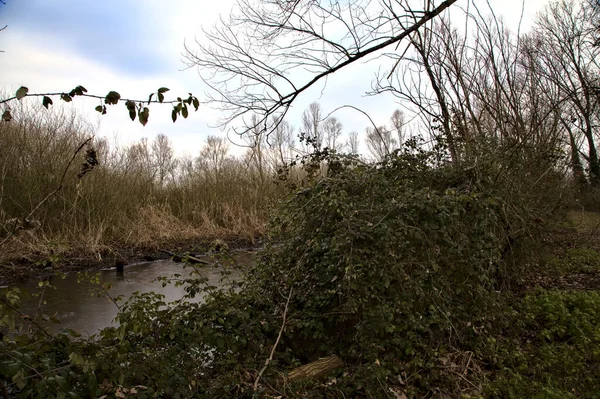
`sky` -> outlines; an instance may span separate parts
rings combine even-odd
[[[217,22],[220,16],[227,17],[235,0],[204,1],[188,0],[169,2],[162,0],[106,0],[102,1],[62,0],[4,0],[5,5],[0,4],[0,26],[9,25],[0,36],[0,85],[0,97],[14,92],[22,85],[27,86],[31,92],[68,91],[78,85],[86,87],[90,93],[104,95],[111,90],[119,91],[123,97],[144,99],[159,87],[168,87],[167,99],[192,93],[201,100],[201,108],[187,119],[171,123],[169,106],[151,106],[150,122],[145,127],[130,121],[123,104],[108,110],[108,115],[100,117],[93,110],[98,100],[77,99],[69,105],[98,126],[97,134],[124,145],[145,137],[151,140],[159,133],[164,133],[170,138],[178,155],[197,155],[208,135],[226,136],[227,132],[216,127],[219,111],[202,102],[206,89],[195,69],[186,69],[183,59],[184,43],[193,44],[195,39],[203,40],[203,28],[208,29]],[[392,97],[365,97],[376,69],[370,65],[362,64],[338,72],[324,84],[319,84],[299,97],[288,115],[288,121],[299,127],[301,112],[313,101],[320,102],[326,114],[342,104],[350,104],[366,111],[378,124],[385,123],[398,106]],[[488,0],[496,15],[503,17],[509,26],[516,30],[521,14],[522,0]],[[346,133],[352,130],[362,132],[370,123],[363,115],[351,110],[342,110],[335,114],[342,122]],[[522,30],[527,30],[535,14],[549,0],[525,0]],[[455,6],[464,6],[467,0],[459,0]],[[237,138],[229,135],[230,141],[239,142]],[[241,153],[244,149],[240,148],[233,152]]]

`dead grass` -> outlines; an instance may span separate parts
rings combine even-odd
[[[167,205],[148,205],[139,209],[134,219],[125,224],[124,230],[128,232],[124,239],[125,243],[149,247],[154,247],[158,244],[165,241],[175,241],[208,235],[207,232],[195,227],[190,224],[179,219],[174,215]]]
[[[93,140],[92,148],[97,152],[99,164],[82,178],[77,178],[84,151],[67,171],[62,189],[56,191],[67,162],[84,141],[89,139],[93,128],[73,114],[66,115],[57,112],[24,108],[22,112],[15,113],[12,123],[0,125],[2,144],[0,151],[0,280],[7,280],[1,276],[27,273],[52,259],[53,266],[77,267],[75,263],[105,262],[119,257],[126,258],[172,246],[183,247],[218,238],[233,241],[252,242],[264,233],[270,209],[284,189],[276,184],[272,165],[261,165],[260,173],[241,158],[235,158],[227,154],[226,139],[212,138],[195,158],[179,159],[174,157],[168,138],[162,135],[151,142],[144,140],[124,148],[109,144],[106,140]],[[57,194],[44,201],[54,190]],[[27,230],[30,223],[37,228]]]
[[[600,233],[600,213],[596,212],[576,211],[572,211],[567,214],[567,219],[569,224],[576,230],[580,233],[587,233],[591,234]]]

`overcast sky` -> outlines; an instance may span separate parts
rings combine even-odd
[[[195,70],[184,70],[182,59],[184,41],[191,43],[197,37],[202,38],[202,27],[208,28],[218,20],[219,15],[227,16],[233,4],[233,0],[206,1],[188,0],[169,2],[162,0],[106,0],[102,1],[66,0],[5,0],[6,5],[0,4],[0,26],[9,25],[0,35],[0,85],[7,92],[13,92],[22,85],[28,86],[31,92],[68,91],[78,85],[84,85],[90,93],[104,95],[110,90],[118,90],[124,97],[144,99],[151,92],[162,86],[170,87],[172,95],[186,95],[189,91],[202,99],[205,89]],[[129,120],[123,105],[110,109],[108,115],[99,119],[93,110],[97,102],[78,99],[72,105],[93,121],[100,120],[99,135],[118,138],[123,145],[146,136],[151,139],[159,133],[167,133],[179,154],[196,155],[207,135],[226,135],[214,127],[219,113],[203,105],[197,113],[192,113],[188,119],[172,124],[169,108],[152,107],[149,125],[144,127]],[[289,114],[290,122],[298,126],[301,112],[311,101],[319,101],[327,113],[343,103],[354,105],[368,112],[377,123],[385,123],[396,107],[392,98],[365,98],[363,94],[368,89],[375,70],[367,68],[363,65],[340,73],[328,80],[326,87],[318,86],[303,95]],[[522,7],[522,0],[489,0],[494,11],[516,30]],[[362,132],[369,123],[363,116],[347,109],[336,115],[343,123],[345,132],[355,130]],[[535,14],[548,0],[525,0],[524,29],[528,27]],[[459,0],[458,5],[464,4],[466,0]]]

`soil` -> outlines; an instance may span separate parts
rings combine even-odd
[[[105,246],[100,250],[94,251],[84,248],[69,248],[60,250],[59,254],[48,253],[47,251],[31,251],[25,255],[9,255],[5,253],[0,261],[0,287],[26,280],[44,278],[57,272],[68,273],[87,271],[93,271],[116,266],[167,259],[172,257],[164,250],[177,254],[188,254],[194,256],[204,255],[214,250],[215,243],[224,242],[231,250],[242,249],[255,249],[260,243],[260,239],[251,240],[246,238],[232,237],[212,238],[191,239],[184,241],[167,241],[146,246],[120,245]]]

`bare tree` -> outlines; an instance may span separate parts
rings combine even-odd
[[[397,147],[397,141],[393,136],[393,132],[385,126],[381,126],[377,128],[368,127],[366,130],[366,136],[365,140],[367,145],[367,149],[376,161],[381,161]]]
[[[265,179],[266,158],[265,154],[267,145],[266,140],[266,131],[263,130],[259,124],[257,115],[253,115],[251,119],[253,128],[242,136],[248,145],[247,159],[249,166],[257,172],[262,183]]]
[[[343,127],[340,121],[335,117],[330,117],[325,120],[323,126],[324,136],[327,147],[331,150],[337,151],[341,149],[341,145],[339,141],[341,135]]]
[[[138,176],[148,184],[153,183],[156,175],[156,170],[153,166],[151,150],[148,144],[147,138],[142,138],[139,142],[133,144],[125,150],[127,155],[126,169],[126,173]]]
[[[592,9],[572,0],[550,4],[543,13],[538,16],[537,29],[543,49],[540,53],[548,79],[555,85],[566,100],[571,111],[563,120],[563,125],[568,131],[571,145],[578,143],[573,135],[583,135],[587,149],[587,154],[580,152],[589,165],[589,178],[593,184],[600,185],[600,161],[598,157],[595,129],[600,121],[598,117],[600,105],[599,89],[600,85],[600,47],[596,46],[596,32],[593,20]],[[578,161],[573,158],[572,162],[576,165]]]
[[[303,113],[301,120],[300,136],[303,146],[303,150],[307,153],[313,150],[321,150],[323,146],[324,136],[325,136],[323,128],[322,111],[320,104],[316,102],[312,102],[309,106]]]
[[[242,133],[252,128],[251,114],[260,114],[259,123],[268,131],[283,120],[289,108],[299,95],[328,76],[351,64],[393,48],[451,6],[457,0],[427,1],[417,10],[409,0],[386,1],[354,0],[347,2],[320,2],[308,0],[260,0],[256,2],[249,0],[239,0],[228,21],[221,20],[218,26],[206,33],[208,44],[196,41],[196,46],[186,45],[186,57],[189,67],[197,67],[202,78],[212,90],[208,100],[216,103],[224,112],[223,125],[231,124],[236,132]]]
[[[152,143],[151,148],[151,154],[153,161],[153,166],[156,170],[156,177],[158,186],[163,188],[169,177],[172,182],[175,177],[175,171],[177,167],[177,160],[174,155],[174,151],[171,142],[167,136],[159,133]]]
[[[539,154],[544,151],[553,156],[560,144],[560,131],[559,127],[560,107],[557,90],[542,81],[538,55],[532,52],[527,53],[523,36],[516,35],[507,30],[500,20],[487,16],[472,2],[473,13],[465,13],[466,20],[469,24],[468,36],[450,23],[449,18],[438,18],[431,27],[427,26],[411,35],[411,48],[395,56],[398,66],[392,73],[378,75],[373,88],[373,93],[390,92],[400,98],[403,106],[418,116],[422,127],[428,130],[436,139],[443,138],[448,147],[451,159],[455,162],[475,163],[482,156],[481,145],[493,146],[500,151],[510,152],[509,157],[525,156],[524,148],[534,149]]]
[[[196,166],[200,169],[210,178],[216,181],[220,178],[226,163],[229,151],[229,143],[223,138],[209,135],[206,140],[206,144],[202,149],[199,156],[196,160]]]
[[[405,131],[404,133],[405,118],[404,114],[400,109],[396,109],[393,113],[390,119],[391,126],[394,131],[396,135],[397,145],[400,146],[405,140]]]
[[[346,146],[351,155],[358,155],[359,151],[359,143],[360,145],[359,133],[355,131],[353,131],[348,134],[348,139],[346,143]]]
[[[289,162],[293,158],[294,136],[293,137],[294,127],[285,120],[278,124],[277,124],[270,138],[269,143],[271,147],[274,165],[276,169],[283,166]]]

